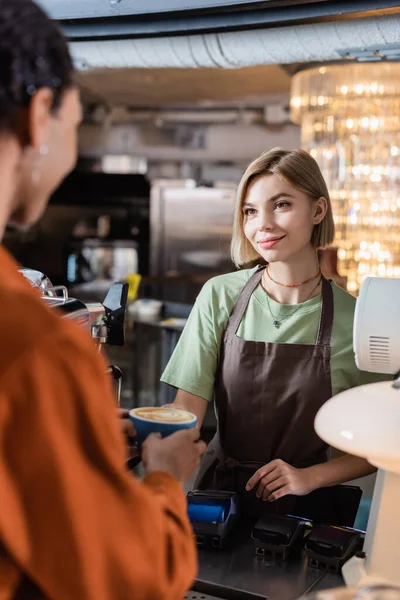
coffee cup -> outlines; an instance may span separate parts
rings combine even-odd
[[[192,413],[183,409],[172,406],[167,407],[138,407],[129,411],[129,417],[133,422],[136,432],[136,440],[139,445],[146,439],[149,434],[154,433],[160,433],[163,438],[179,430],[194,428],[197,423],[197,417]]]

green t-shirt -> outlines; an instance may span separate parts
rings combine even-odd
[[[210,279],[203,287],[196,301],[180,339],[168,364],[161,378],[162,382],[204,398],[210,402],[213,397],[214,379],[217,367],[222,339],[232,309],[242,289],[257,267],[253,269],[242,270]],[[259,285],[251,296],[247,309],[236,334],[242,339],[254,341],[280,343],[314,344],[316,340],[321,304],[321,294],[301,304],[294,314],[281,322],[279,329],[275,327],[269,310],[265,290]],[[353,387],[377,381],[390,379],[390,376],[361,371],[356,367],[353,349],[353,322],[356,299],[332,282],[334,301],[334,319],[331,340],[331,371],[332,395]],[[278,320],[294,310],[296,306],[280,304],[269,298],[270,309]]]

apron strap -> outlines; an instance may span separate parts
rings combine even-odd
[[[250,278],[242,290],[234,307],[229,318],[226,331],[227,333],[235,335],[243,317],[252,294],[261,281],[265,266],[260,266]]]
[[[316,344],[330,347],[334,313],[333,293],[331,283],[322,275],[322,299],[320,316]],[[252,294],[261,281],[265,267],[261,265],[250,278],[242,290],[229,318],[226,333],[235,335],[245,312]]]
[[[333,325],[334,309],[333,293],[332,286],[329,280],[322,276],[322,300],[320,317],[316,345],[330,346],[332,329]]]

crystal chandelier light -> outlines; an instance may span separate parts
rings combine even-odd
[[[309,69],[298,73],[293,77],[291,95],[291,119],[301,125],[302,146],[317,160],[330,190],[336,226],[336,238],[335,243],[338,248],[338,272],[347,278],[347,289],[353,293],[357,292],[365,276],[400,277],[400,63],[371,63],[335,65]]]

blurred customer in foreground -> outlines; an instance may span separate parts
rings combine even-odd
[[[76,326],[46,307],[36,292],[18,272],[18,267],[4,248],[0,247],[0,548],[0,598],[73,600],[179,599],[188,588],[195,574],[196,558],[192,534],[186,515],[185,497],[180,485],[196,466],[205,447],[194,430],[177,433],[165,439],[149,437],[143,453],[147,476],[141,483],[123,470],[125,449],[117,421],[112,393],[105,367],[88,336]],[[30,0],[0,0],[0,232],[2,237],[7,224],[25,228],[36,222],[44,210],[50,195],[76,163],[77,131],[81,118],[79,95],[73,81],[73,69],[65,40],[53,22]]]

